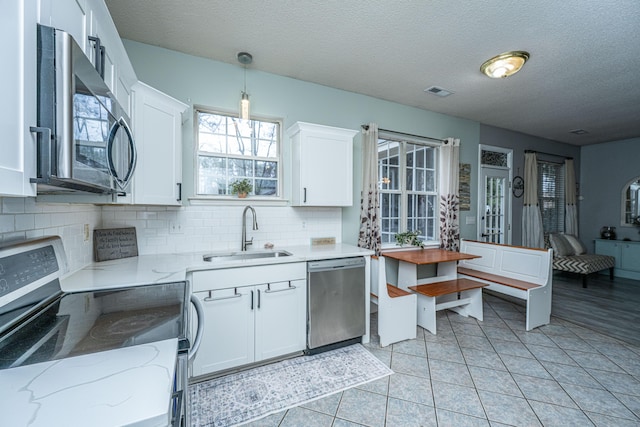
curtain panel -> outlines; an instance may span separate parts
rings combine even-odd
[[[565,218],[565,233],[578,236],[578,221],[577,202],[576,185],[574,165],[573,159],[565,159],[565,197],[566,201]]]
[[[439,212],[440,216],[440,247],[446,250],[459,251],[460,232],[459,221],[459,147],[460,143],[459,139],[447,138],[440,150],[439,184],[440,202]]]
[[[533,152],[525,153],[524,180],[525,189],[524,194],[524,201],[522,221],[522,243],[524,247],[539,248],[544,248],[544,237],[543,232],[542,217],[538,203],[537,155]]]
[[[380,212],[379,202],[378,179],[378,124],[370,123],[367,130],[363,130],[362,146],[363,160],[363,173],[360,216],[360,226],[359,231],[358,246],[372,250],[378,255],[381,253],[381,238],[379,212]]]

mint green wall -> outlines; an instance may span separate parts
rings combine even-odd
[[[361,124],[376,122],[381,128],[403,132],[440,138],[455,137],[461,140],[460,162],[476,164],[480,132],[478,123],[307,82],[254,70],[249,68],[247,72],[247,90],[250,94],[252,114],[282,119],[286,129],[297,121],[302,121],[359,130]],[[138,77],[142,81],[190,105],[201,105],[236,113],[243,84],[243,71],[240,65],[227,64],[126,40],[124,43]],[[354,206],[343,210],[343,242],[356,244],[358,231],[361,176],[361,141],[358,135],[354,141]],[[192,195],[194,191],[193,167],[193,116],[184,124],[183,173],[185,195]],[[285,197],[290,195],[290,152],[287,141],[284,141],[285,181]],[[461,220],[462,236],[472,238],[476,235],[475,225],[464,225],[464,216],[469,215],[475,216],[475,208],[470,212],[465,212]],[[476,203],[476,188],[472,189],[472,206]],[[260,58],[256,56],[253,61],[259,62]]]
[[[580,233],[584,242],[593,250],[593,239],[599,238],[601,226],[615,226],[618,239],[628,238],[634,240],[640,240],[639,228],[631,226],[621,226],[621,212],[622,204],[621,200],[623,188],[629,181],[640,176],[640,138],[623,140],[586,146],[581,148],[581,159],[582,163],[581,182],[580,221]]]

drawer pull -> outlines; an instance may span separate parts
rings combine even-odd
[[[275,290],[273,290],[270,288],[270,284],[267,284],[267,290],[263,291],[266,293],[274,293],[288,291],[296,289],[296,286],[292,285],[291,286],[291,282],[289,282],[289,286],[286,288]]]
[[[218,301],[237,298],[242,296],[242,294],[237,292],[237,288],[234,288],[234,295],[222,297],[214,298],[212,295],[213,291],[209,290],[208,293],[208,297],[204,298],[204,302]]]

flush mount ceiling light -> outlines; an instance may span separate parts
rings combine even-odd
[[[250,120],[250,106],[249,95],[246,91],[246,69],[247,65],[251,64],[253,59],[251,54],[246,52],[239,52],[237,55],[237,59],[244,67],[244,89],[241,94],[240,107],[239,112],[239,116],[241,120]]]
[[[518,72],[530,57],[529,53],[524,51],[509,51],[496,56],[484,62],[480,68],[481,72],[491,78],[504,78],[512,75]]]

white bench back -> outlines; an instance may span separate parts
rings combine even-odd
[[[377,257],[371,257],[371,292],[378,297],[378,305],[385,304],[385,302],[391,299],[388,293],[387,288],[386,267],[385,258],[382,256]]]
[[[458,266],[516,279],[544,286],[550,281],[552,254],[552,250],[537,249],[467,240],[462,239],[461,243],[460,252],[480,256],[480,258],[460,261]]]

